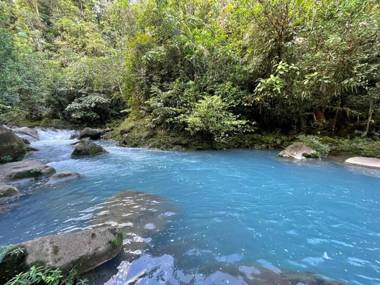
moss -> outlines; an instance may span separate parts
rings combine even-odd
[[[113,249],[116,249],[121,248],[123,240],[123,235],[120,233],[118,233],[115,239],[111,240],[110,243]]]

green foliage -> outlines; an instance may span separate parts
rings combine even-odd
[[[198,102],[196,104],[193,112],[187,115],[182,118],[188,125],[188,129],[192,134],[201,132],[213,135],[215,139],[219,140],[230,133],[243,129],[246,123],[246,120],[239,120],[235,115],[228,111],[228,105],[222,101],[222,99],[218,96],[208,96],[210,97],[205,97]]]
[[[76,99],[66,107],[65,111],[68,115],[70,119],[80,122],[86,122],[103,121],[107,120],[107,116],[109,116],[110,112],[110,100],[99,95],[90,95]]]
[[[12,254],[18,254],[19,250],[23,250],[13,245],[9,245],[7,246],[0,246],[0,264],[2,261],[6,256],[6,255],[11,253],[12,251]]]
[[[239,120],[266,132],[281,130],[285,132],[339,134],[346,130],[362,132],[363,136],[372,136],[380,126],[380,43],[379,28],[380,8],[377,0],[312,1],[286,0],[245,0],[219,1],[215,0],[115,1],[71,0],[43,1],[7,0],[0,3],[0,113],[0,119],[22,117],[29,120],[53,119],[85,124],[93,123],[102,124],[125,115],[121,111],[127,109],[134,113],[138,113],[149,133],[166,134],[180,133],[190,138],[195,131],[211,141],[238,130]],[[208,105],[212,113],[207,116],[200,110]],[[223,120],[216,124],[218,116]]]
[[[78,279],[75,271],[71,271],[66,276],[60,269],[42,266],[32,266],[28,271],[20,273],[7,282],[6,285],[84,285],[88,283],[84,280]]]
[[[329,155],[330,151],[331,150],[329,145],[322,142],[318,136],[308,135],[299,135],[297,138],[297,139],[316,151],[319,158],[327,157]]]
[[[336,154],[338,155],[343,154],[364,156],[380,158],[380,141],[377,139],[362,138],[358,137],[352,139],[348,139],[335,137],[321,137],[320,140],[325,144],[329,145],[332,154]]]

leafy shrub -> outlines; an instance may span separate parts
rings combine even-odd
[[[100,95],[88,95],[90,96],[81,97],[75,100],[70,104],[66,107],[65,111],[70,119],[74,121],[83,122],[104,121],[109,117],[111,112],[110,107],[110,100]]]
[[[329,145],[332,153],[337,154],[347,154],[374,157],[380,158],[380,141],[375,139],[363,138],[358,137],[353,139],[342,138],[322,137],[321,139],[324,143]]]
[[[47,267],[41,266],[33,266],[27,271],[19,274],[15,276],[4,285],[87,285],[87,280],[78,279],[75,271],[70,271],[66,276],[60,269],[56,268]]]
[[[316,151],[318,157],[327,157],[330,151],[330,146],[327,144],[322,143],[319,137],[310,135],[301,135],[297,137],[297,139]]]
[[[224,103],[220,97],[215,95],[216,96],[211,96],[205,97],[198,102],[195,106],[194,111],[188,115],[183,116],[183,120],[188,124],[188,130],[193,134],[200,132],[203,133],[210,134],[215,138],[213,139],[219,140],[230,133],[238,130],[242,128],[246,125],[246,120],[241,120],[235,115],[228,111],[228,104]]]

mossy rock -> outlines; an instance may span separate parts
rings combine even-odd
[[[77,158],[85,156],[93,156],[101,154],[106,153],[106,150],[101,146],[87,140],[81,140],[80,142],[76,144],[74,149],[72,153],[72,157],[75,158]]]
[[[12,130],[5,128],[7,127],[0,126],[0,163],[4,163],[21,160],[25,155],[27,151],[26,146],[22,139],[16,136]]]

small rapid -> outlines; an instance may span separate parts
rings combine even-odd
[[[43,160],[58,171],[80,172],[81,178],[58,185],[37,184],[18,200],[16,206],[0,216],[0,245],[19,242],[48,234],[75,231],[100,223],[115,223],[125,228],[125,254],[99,269],[99,276],[90,276],[93,284],[293,284],[289,280],[303,284],[310,284],[322,276],[348,284],[380,284],[380,171],[341,165],[333,161],[311,161],[295,162],[279,159],[275,152],[246,150],[182,152],[120,147],[110,141],[97,141],[109,152],[95,157],[72,159],[71,154],[75,140],[70,138],[74,131],[39,129],[39,140],[31,142],[37,150],[26,158]],[[133,217],[133,207],[142,209],[143,219]],[[114,200],[119,198],[115,212],[108,212]],[[131,219],[122,215],[132,214]]]

